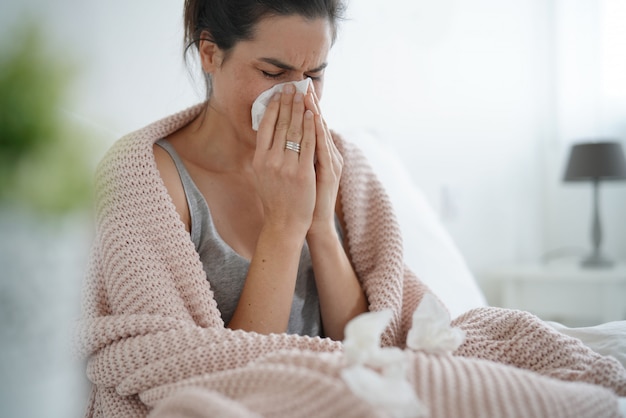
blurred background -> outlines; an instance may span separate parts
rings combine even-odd
[[[362,130],[373,134],[400,155],[413,180],[430,202],[492,304],[498,305],[498,293],[490,287],[487,272],[494,265],[536,262],[554,254],[577,258],[590,251],[591,185],[566,185],[562,181],[569,146],[579,141],[604,136],[626,144],[626,2],[622,0],[359,0],[349,2],[348,16],[330,58],[322,107],[328,121],[336,130]],[[80,365],[71,355],[71,326],[79,311],[80,288],[92,235],[90,188],[94,166],[114,140],[153,121],[198,102],[204,97],[203,85],[182,62],[182,0],[161,1],[13,0],[0,2],[0,328],[0,416],[66,417],[82,415],[85,383]],[[615,260],[626,261],[626,182],[602,184],[601,205],[604,232],[603,251]]]

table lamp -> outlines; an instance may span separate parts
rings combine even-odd
[[[591,181],[593,185],[593,215],[591,232],[593,247],[593,253],[582,261],[582,266],[592,268],[610,267],[613,263],[601,254],[600,248],[602,240],[602,233],[599,210],[599,189],[600,181],[611,180],[626,180],[626,163],[622,147],[619,142],[599,141],[594,142],[574,144],[570,151],[568,162],[564,177],[565,182]]]

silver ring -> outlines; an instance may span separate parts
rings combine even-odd
[[[285,145],[285,149],[293,151],[299,154],[301,150],[301,146],[300,143],[290,141],[286,141]]]

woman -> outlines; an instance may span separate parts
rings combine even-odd
[[[238,278],[231,277],[220,287],[217,279],[211,280],[221,266],[212,263],[211,248],[201,252],[207,274],[218,296],[218,306],[229,328],[267,333],[288,331],[299,334],[322,335],[341,340],[346,322],[367,309],[365,297],[337,233],[335,209],[341,217],[341,206],[336,204],[342,160],[319,110],[319,105],[328,53],[334,40],[341,8],[339,2],[303,1],[299,14],[287,15],[290,5],[274,2],[280,16],[267,5],[252,2],[245,6],[222,2],[209,6],[220,10],[210,10],[207,2],[189,1],[186,7],[186,29],[188,46],[197,46],[202,67],[209,81],[210,91],[206,107],[191,123],[166,138],[188,171],[211,211],[202,211],[202,217],[210,217],[218,235],[238,256],[230,264],[240,264]],[[200,219],[191,220],[192,214],[175,164],[164,148],[155,145],[154,158],[188,232],[199,223]],[[250,108],[258,95],[278,82],[298,81],[306,78],[312,79],[314,88],[302,95],[290,84],[271,100],[258,133],[252,130]],[[236,13],[242,29],[229,32],[229,22],[220,17]],[[303,150],[295,152],[284,147],[287,141],[298,144]],[[298,270],[302,271],[298,291],[293,302]],[[209,238],[198,236],[197,248]],[[247,21],[261,15],[268,15],[257,22]]]
[[[406,380],[432,416],[617,416],[616,394],[626,395],[626,372],[616,360],[593,353],[578,341],[556,333],[529,314],[492,308],[472,310],[452,322],[466,333],[465,342],[452,353],[405,350],[413,313],[428,289],[404,266],[400,234],[387,196],[360,151],[327,129],[319,104],[328,52],[335,38],[343,4],[330,0],[190,0],[185,3],[186,42],[196,48],[209,86],[207,102],[168,117],[119,140],[100,163],[97,176],[97,230],[87,282],[79,348],[88,361],[87,374],[93,385],[87,415],[112,417],[171,416],[384,416],[386,412],[372,407],[372,399],[361,399],[342,378],[347,361],[341,341],[346,323],[362,312],[388,310],[392,319],[380,338],[383,346],[400,348],[409,365]],[[314,86],[301,95],[288,86],[272,98],[257,133],[251,129],[251,105],[259,94],[278,83],[299,81],[311,78]]]

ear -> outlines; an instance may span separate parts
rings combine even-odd
[[[201,35],[201,39],[199,45],[200,60],[205,73],[212,73],[222,65],[224,52],[219,48],[215,42],[211,41],[212,38],[208,32],[204,31]]]

